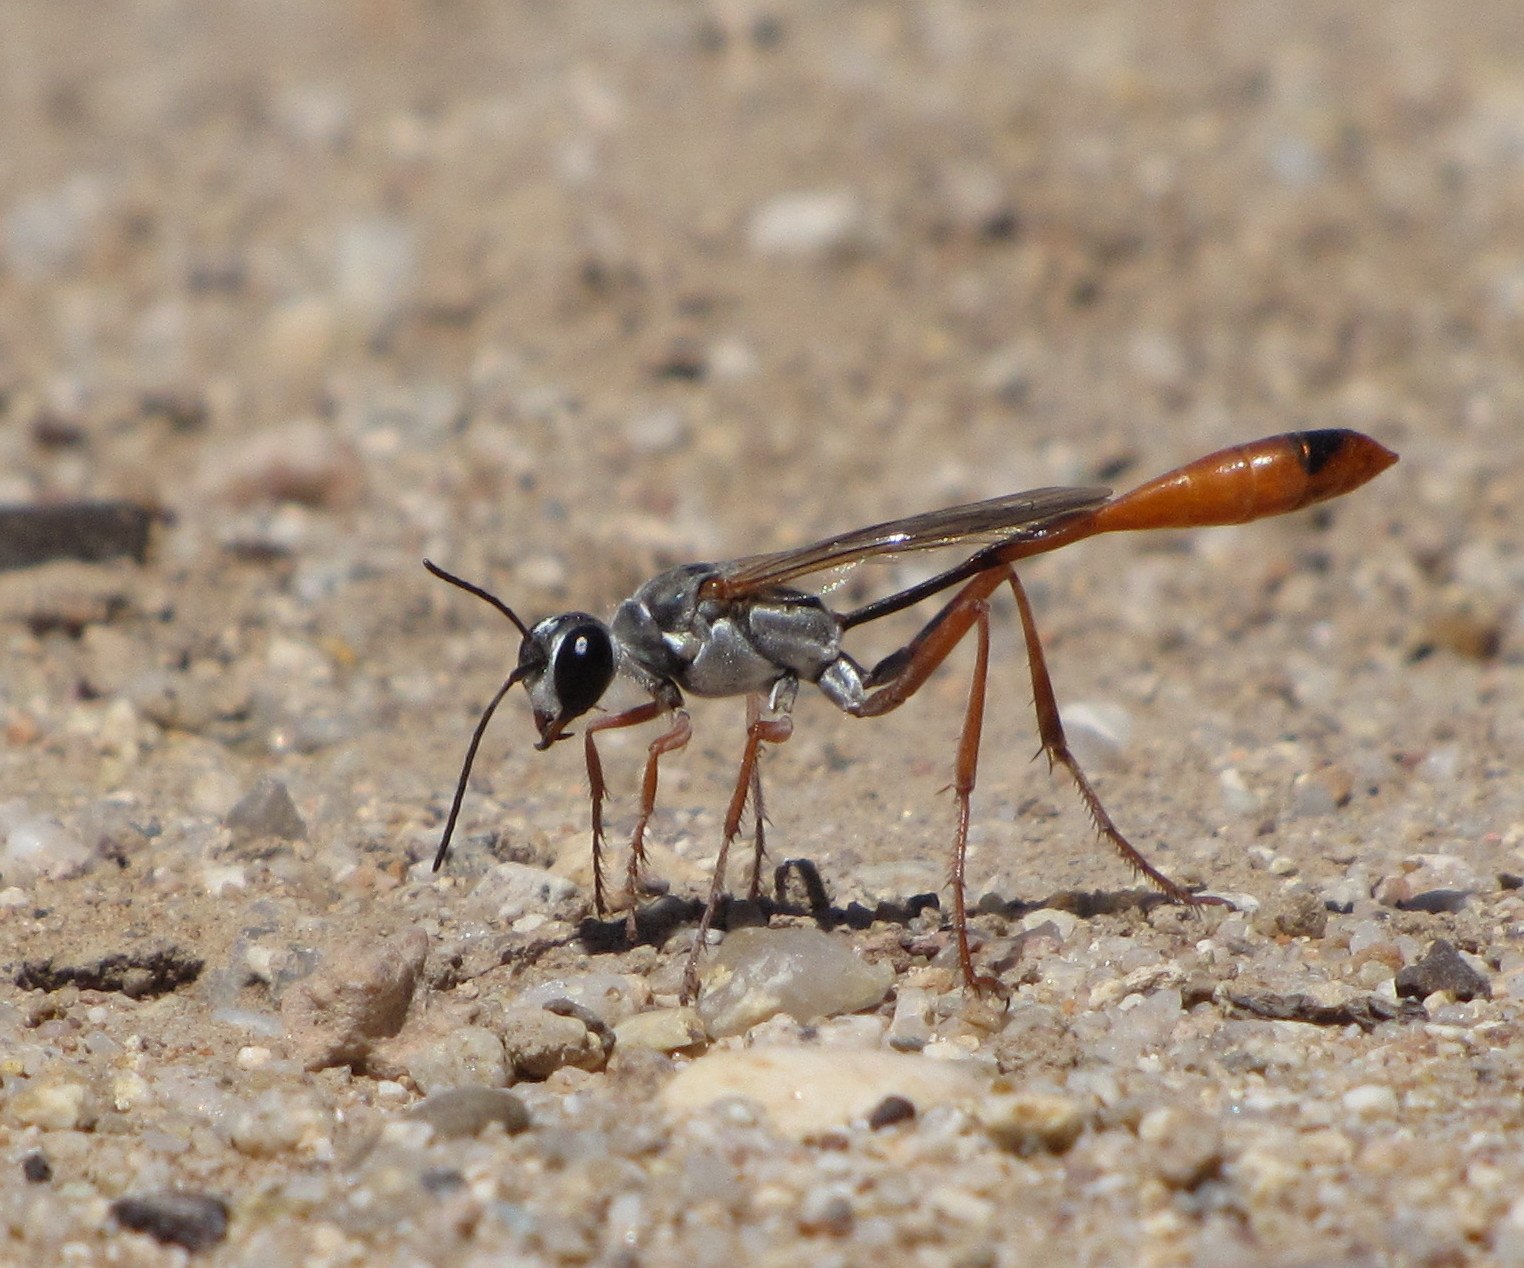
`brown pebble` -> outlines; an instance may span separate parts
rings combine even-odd
[[[902,1122],[913,1120],[916,1116],[916,1107],[909,1099],[899,1095],[890,1094],[882,1099],[869,1113],[866,1120],[871,1130],[878,1130]]]

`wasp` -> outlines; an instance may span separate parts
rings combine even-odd
[[[594,908],[601,917],[608,909],[603,862],[606,781],[595,738],[602,732],[661,721],[665,728],[649,744],[627,864],[630,894],[639,893],[647,828],[656,803],[660,761],[688,744],[693,730],[684,695],[746,698],[746,734],[708,899],[684,974],[685,998],[697,991],[697,958],[723,893],[727,857],[749,803],[755,827],[752,893],[758,892],[765,840],[760,758],[763,744],[782,745],[793,733],[792,711],[801,683],[813,686],[835,707],[855,717],[883,716],[907,702],[971,631],[976,641],[972,681],[952,766],[956,816],[951,855],[952,920],[964,984],[978,985],[967,930],[965,858],[985,705],[990,649],[990,599],[1009,586],[1023,630],[1042,754],[1068,773],[1098,833],[1130,866],[1171,900],[1195,907],[1224,900],[1184,889],[1148,861],[1118,829],[1069,748],[1028,596],[1014,567],[1018,562],[1103,533],[1238,524],[1299,510],[1352,491],[1397,462],[1397,455],[1369,437],[1350,430],[1315,430],[1279,435],[1214,452],[1116,497],[1105,488],[1045,487],[888,521],[792,549],[723,562],[685,564],[660,573],[619,604],[609,622],[576,610],[527,625],[505,602],[425,560],[429,572],[493,605],[521,634],[517,664],[486,707],[473,733],[434,863],[436,872],[445,861],[478,747],[496,707],[517,683],[525,685],[542,751],[569,737],[571,724],[595,708],[618,675],[630,680],[648,699],[622,711],[597,715],[581,729],[591,802]],[[931,550],[963,550],[962,560],[929,578],[848,612],[834,611],[819,593],[796,584],[866,561]],[[851,630],[950,591],[952,595],[909,642],[870,666],[861,663],[844,646]]]

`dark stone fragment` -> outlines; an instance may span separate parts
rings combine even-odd
[[[163,418],[178,432],[189,434],[203,430],[210,415],[210,409],[206,401],[200,394],[187,391],[164,390],[145,393],[140,402],[142,411],[146,416]]]
[[[419,1176],[420,1182],[426,1191],[437,1196],[442,1196],[463,1189],[466,1184],[465,1177],[458,1169],[446,1167],[425,1169]]]
[[[1305,994],[1282,995],[1271,992],[1236,992],[1229,995],[1228,1001],[1234,1010],[1255,1017],[1270,1020],[1290,1020],[1308,1024],[1340,1026],[1354,1024],[1368,1032],[1387,1020],[1427,1020],[1427,1015],[1421,1006],[1412,1001],[1393,1002],[1374,995],[1363,996],[1341,1004],[1324,1004]]]
[[[1422,912],[1433,914],[1457,913],[1466,908],[1471,895],[1465,890],[1435,889],[1416,894],[1395,904],[1399,910]]]
[[[50,958],[37,961],[23,961],[13,980],[20,989],[54,991],[70,985],[83,989],[124,993],[133,998],[153,998],[195,981],[204,967],[204,961],[173,945],[141,951],[111,954],[80,965],[58,965]]]
[[[902,1122],[913,1120],[917,1112],[914,1104],[903,1096],[892,1094],[883,1098],[868,1114],[867,1123],[871,1130],[878,1130]]]
[[[127,502],[103,501],[31,506],[0,507],[0,569],[17,569],[63,559],[94,563],[128,556],[140,563],[146,561],[151,524],[162,515],[151,508]]]
[[[696,382],[704,379],[708,368],[702,349],[690,341],[679,339],[652,367],[652,373],[656,378],[684,382]]]
[[[1447,991],[1460,1001],[1491,998],[1491,987],[1489,979],[1467,962],[1448,940],[1439,939],[1432,943],[1423,959],[1397,972],[1395,983],[1399,997],[1421,999],[1437,991]]]
[[[112,1204],[111,1213],[122,1228],[148,1234],[161,1243],[178,1245],[192,1251],[206,1249],[222,1241],[226,1236],[229,1218],[227,1204],[215,1195],[178,1191],[163,1192],[123,1198]]]
[[[30,1183],[45,1183],[51,1180],[53,1176],[53,1171],[50,1161],[39,1149],[25,1155],[22,1160],[22,1172],[25,1179]]]

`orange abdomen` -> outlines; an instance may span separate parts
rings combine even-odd
[[[1283,434],[1218,451],[1150,481],[1096,510],[1087,533],[1237,524],[1289,512],[1354,490],[1397,461],[1397,455],[1367,436],[1351,430],[1333,429]]]

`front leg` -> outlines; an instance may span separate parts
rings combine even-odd
[[[584,731],[584,747],[591,803],[592,849],[595,912],[600,918],[606,915],[607,907],[602,862],[602,849],[604,842],[603,803],[607,797],[607,786],[594,737],[596,732],[639,725],[651,720],[670,710],[671,706],[656,699],[645,704],[614,714],[603,716],[589,722]],[[654,803],[654,771],[648,774],[652,802]],[[650,814],[649,805],[639,825],[638,834],[643,834],[645,819]]]
[[[658,764],[662,755],[682,749],[688,743],[692,733],[690,716],[684,708],[672,709],[670,729],[650,743],[642,783],[642,794],[639,815],[631,838],[628,861],[627,884],[631,899],[628,922],[631,939],[635,937],[635,914],[634,901],[640,890],[645,861],[644,836],[650,818],[654,811],[658,782]]]

